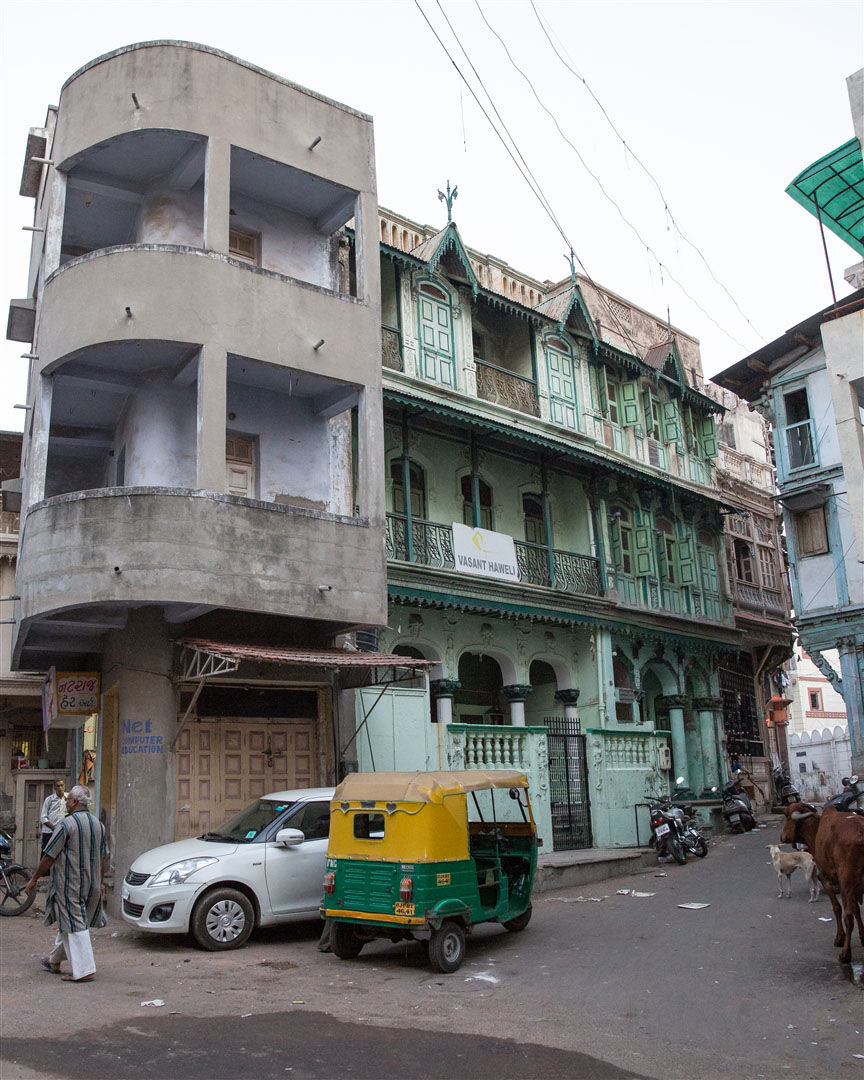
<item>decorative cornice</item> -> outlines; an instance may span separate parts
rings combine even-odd
[[[655,699],[655,706],[665,707],[670,709],[675,708],[686,708],[689,704],[689,698],[684,695],[665,695]]]
[[[717,711],[721,710],[723,705],[722,698],[707,696],[705,697],[695,697],[692,699],[691,706],[694,711]]]
[[[440,697],[452,697],[455,693],[461,689],[461,681],[454,679],[438,679],[430,681],[430,692],[433,696]]]
[[[529,684],[514,684],[501,687],[499,691],[504,698],[512,703],[526,700],[533,691],[534,687]]]

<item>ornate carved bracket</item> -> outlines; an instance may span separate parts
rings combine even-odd
[[[825,658],[819,650],[808,650],[808,653],[815,664],[825,678],[827,678],[837,692],[842,694],[842,678]]]

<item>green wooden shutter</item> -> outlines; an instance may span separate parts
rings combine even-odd
[[[623,415],[621,421],[624,426],[632,426],[639,423],[638,393],[638,385],[636,381],[624,382],[619,384],[619,401]]]
[[[636,571],[637,575],[649,575],[653,573],[652,543],[653,534],[650,521],[650,515],[644,511],[636,511],[635,518],[634,541],[635,545]]]
[[[679,524],[678,529],[680,539],[676,542],[676,551],[680,574],[680,581],[682,585],[693,585],[696,580],[692,538],[686,526]]]
[[[621,530],[621,522],[616,518],[611,523],[610,533],[611,543],[612,560],[616,569],[622,569]]]
[[[719,593],[719,579],[717,568],[716,558],[713,552],[709,549],[700,546],[699,551],[699,559],[702,578],[702,586],[705,591],[715,593]]]
[[[718,452],[716,432],[713,416],[699,418],[698,423],[698,431],[703,453],[706,458],[712,458],[717,456]]]
[[[597,407],[599,412],[606,416],[608,412],[608,387],[606,369],[604,365],[601,364],[597,366],[597,387],[598,391],[597,398]]]
[[[678,442],[681,437],[681,433],[679,413],[677,402],[672,399],[663,403],[662,413],[663,421],[662,429],[663,441],[666,443]]]

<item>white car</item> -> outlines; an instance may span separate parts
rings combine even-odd
[[[243,946],[254,928],[318,917],[323,890],[332,787],[275,792],[261,797],[224,824],[219,831],[155,848],[138,857],[125,877],[122,889],[123,919],[140,930],[161,933],[190,933],[200,946],[211,951],[234,949]]]

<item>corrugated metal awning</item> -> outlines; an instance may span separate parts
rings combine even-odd
[[[253,645],[233,644],[206,639],[182,639],[176,643],[184,648],[222,660],[237,662],[252,660],[335,669],[353,667],[399,667],[422,668],[434,666],[435,661],[388,653],[356,651],[341,649],[309,649],[289,647],[272,647]]]
[[[825,225],[860,254],[864,254],[864,166],[861,147],[856,139],[852,139],[812,164],[795,178],[786,189],[787,193],[812,214],[821,218]]]

